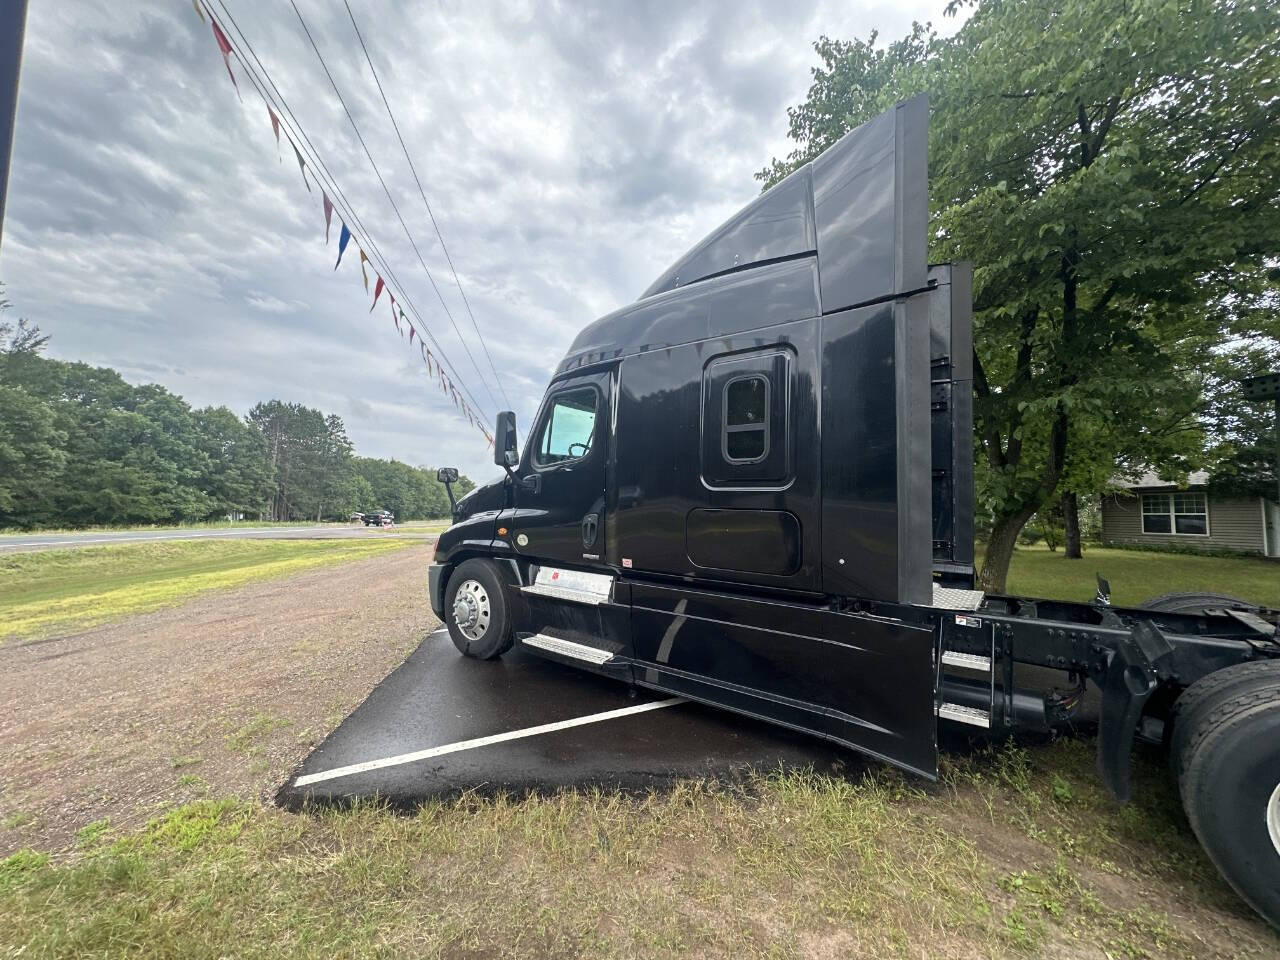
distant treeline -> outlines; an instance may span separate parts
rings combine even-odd
[[[355,456],[341,417],[276,399],[256,405],[243,420],[226,407],[191,408],[182,398],[155,384],[134,386],[112,369],[54,360],[40,355],[47,340],[35,326],[0,323],[0,527],[65,527],[214,520],[228,515],[275,520],[345,518],[352,513],[388,509],[400,520],[448,516],[448,496],[432,470],[395,461]],[[463,477],[458,488],[470,490],[472,483]]]

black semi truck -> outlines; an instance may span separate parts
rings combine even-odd
[[[522,453],[517,450],[514,414],[498,414],[494,458],[506,475],[460,499],[430,567],[430,600],[463,655],[495,659],[515,644],[554,661],[802,730],[932,779],[937,775],[939,721],[999,732],[1069,724],[1089,682],[1101,689],[1097,768],[1121,803],[1130,797],[1129,756],[1135,739],[1167,745],[1190,823],[1226,879],[1271,923],[1280,927],[1280,613],[1210,594],[1169,596],[1142,610],[1111,606],[1104,581],[1091,604],[987,594],[974,589],[971,268],[927,264],[927,103],[920,96],[864,124],[744,208],[659,277],[639,300],[584,328],[555,372]],[[1021,688],[1022,664],[1053,669],[1062,686]]]

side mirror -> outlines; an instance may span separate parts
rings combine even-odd
[[[442,467],[437,470],[437,481],[444,485],[451,505],[451,513],[456,513],[457,502],[451,486],[452,482],[457,482],[459,475],[457,468],[447,467]]]
[[[495,464],[508,470],[516,466],[519,462],[517,443],[516,424],[515,414],[511,411],[503,411],[497,414],[494,438],[494,460]]]

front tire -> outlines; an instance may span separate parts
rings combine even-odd
[[[1208,855],[1228,882],[1263,918],[1280,931],[1280,676],[1267,664],[1255,664],[1267,668],[1252,676],[1245,670],[1199,703],[1179,733],[1172,757],[1187,818]]]
[[[451,638],[456,648],[464,655],[475,659],[490,660],[500,656],[511,648],[513,641],[512,627],[504,585],[493,564],[486,560],[477,558],[466,561],[457,567],[450,578],[445,597],[445,618]]]

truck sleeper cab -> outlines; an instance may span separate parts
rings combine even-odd
[[[638,300],[584,328],[555,372],[522,451],[517,448],[513,414],[498,415],[494,458],[506,475],[459,500],[430,570],[430,601],[462,653],[482,659],[498,657],[516,643],[538,655],[637,685],[682,695],[828,739],[929,778],[936,777],[938,719],[986,729],[1045,728],[1070,720],[1088,678],[1103,688],[1099,772],[1121,800],[1128,798],[1128,757],[1134,736],[1173,744],[1191,794],[1191,823],[1228,879],[1271,923],[1280,923],[1280,735],[1280,678],[1279,614],[1210,598],[1154,611],[1110,608],[1103,589],[1094,605],[987,596],[973,589],[971,270],[964,264],[930,266],[925,259],[927,100],[918,96],[863,125],[747,206],[670,268]],[[1066,694],[1014,689],[1015,662],[1063,670]],[[1199,730],[1234,695],[1246,700],[1230,729]],[[1236,829],[1203,812],[1224,803],[1252,809]],[[1246,693],[1273,692],[1253,714]]]

